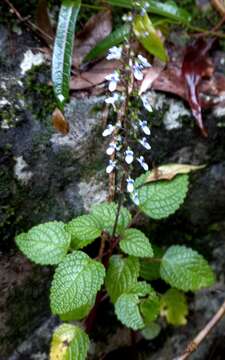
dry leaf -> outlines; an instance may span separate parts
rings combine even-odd
[[[147,177],[146,182],[147,183],[156,181],[161,180],[171,180],[176,176],[180,174],[186,174],[192,172],[190,171],[194,171],[202,169],[206,166],[205,165],[201,165],[195,166],[197,165],[179,164],[168,164],[166,165],[160,166],[151,171],[149,176]]]
[[[67,135],[69,132],[69,123],[68,123],[60,109],[56,108],[53,113],[52,118],[53,125],[55,129],[64,135]]]
[[[151,88],[153,83],[159,76],[162,71],[163,71],[164,67],[163,65],[160,67],[152,67],[148,69],[145,73],[145,75],[140,87],[139,91],[139,95],[143,94],[146,91]]]
[[[42,34],[41,34],[48,46],[51,46],[52,45],[54,40],[55,34],[51,25],[51,24],[48,13],[48,9],[47,0],[39,0],[38,3],[36,13],[36,23],[38,27],[42,30]]]
[[[92,16],[85,25],[82,31],[76,35],[74,47],[73,64],[77,69],[82,62],[84,58],[96,44],[102,40],[111,33],[112,29],[112,19],[111,10],[106,11],[97,13],[97,14]]]

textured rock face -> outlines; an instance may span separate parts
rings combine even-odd
[[[66,114],[71,130],[69,135],[64,136],[58,133],[51,125],[51,113],[55,106],[51,88],[47,85],[49,78],[49,65],[45,64],[22,75],[20,65],[28,48],[38,48],[39,44],[27,33],[20,35],[10,33],[5,27],[1,26],[0,31],[0,191],[1,264],[4,274],[0,280],[0,290],[5,292],[0,304],[3,310],[0,339],[2,344],[0,352],[4,359],[31,359],[46,358],[46,349],[48,341],[43,341],[42,330],[32,335],[33,329],[43,321],[41,328],[50,331],[54,326],[54,320],[45,321],[48,316],[48,302],[49,270],[33,266],[17,253],[14,243],[14,235],[36,224],[54,219],[67,220],[89,209],[92,204],[104,200],[107,194],[107,180],[105,176],[105,146],[102,140],[101,107],[102,97],[93,97],[73,98],[67,107]],[[155,235],[162,244],[183,243],[192,246],[207,256],[213,264],[218,275],[218,282],[215,288],[198,293],[194,298],[190,298],[191,307],[190,324],[183,329],[164,331],[159,341],[149,343],[145,348],[146,358],[164,359],[171,358],[182,350],[187,341],[210,317],[222,301],[224,290],[224,250],[223,224],[225,213],[225,134],[224,123],[225,119],[206,114],[206,122],[209,128],[209,138],[204,140],[193,125],[193,120],[183,103],[176,99],[154,93],[150,93],[155,102],[155,111],[152,120],[152,152],[148,160],[160,164],[171,162],[179,162],[197,164],[207,164],[206,168],[191,176],[190,192],[184,206],[173,216],[164,222],[164,227],[156,226]],[[220,339],[224,330],[224,323],[221,323],[215,333],[196,355],[196,360],[206,360],[215,339]],[[10,357],[14,350],[24,339],[28,339],[24,346],[18,348],[20,355],[15,353]],[[28,295],[35,288],[38,296]],[[114,348],[110,346],[110,351],[118,347],[118,336]],[[30,311],[23,310],[24,303]],[[6,307],[6,303],[11,303],[11,308]],[[18,46],[10,48],[12,42]],[[30,350],[25,346],[32,343]],[[110,342],[111,335],[105,341]],[[25,317],[20,318],[24,311]]]

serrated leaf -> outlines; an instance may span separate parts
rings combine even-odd
[[[36,263],[43,265],[53,265],[57,264],[63,260],[67,253],[70,245],[71,236],[65,231],[65,224],[62,222],[52,221],[54,222],[50,222],[36,226],[31,229],[26,233],[22,233],[16,237],[16,242],[20,250],[31,260]]]
[[[144,281],[138,281],[131,289],[129,292],[129,293],[133,293],[138,295],[140,297],[145,297],[145,296],[150,294],[154,292],[155,292],[151,285]]]
[[[87,255],[81,251],[76,251],[66,256],[63,262],[59,264],[56,270],[52,284],[50,297],[51,303],[51,307],[53,314],[64,314],[75,310],[86,304],[90,303],[99,290],[104,281],[105,271],[104,266],[100,263],[92,259]]]
[[[130,26],[126,24],[125,24],[114,31],[110,34],[104,39],[100,42],[90,51],[86,57],[85,56],[84,62],[90,61],[102,56],[107,52],[107,50],[114,46],[116,46],[123,42],[125,39],[129,34],[130,30]]]
[[[161,330],[160,325],[156,323],[153,322],[149,324],[141,331],[142,336],[147,340],[152,340],[158,336]]]
[[[113,304],[121,294],[125,292],[129,292],[137,283],[137,279],[139,275],[139,260],[134,257],[130,257],[124,258],[119,255],[113,255],[110,259],[109,266],[106,274],[105,285],[108,293]]]
[[[68,312],[64,314],[61,314],[59,315],[61,320],[64,321],[68,321],[81,320],[85,318],[90,312],[93,306],[94,306],[95,300],[95,296],[92,301],[72,311]]]
[[[103,203],[93,207],[91,213],[93,217],[97,220],[101,230],[108,231],[111,235],[112,233],[116,217],[118,206],[117,204],[113,203]],[[117,225],[116,234],[121,234],[131,221],[131,216],[129,212],[126,208],[122,207],[121,207]]]
[[[134,330],[138,330],[144,328],[145,325],[139,310],[139,299],[138,295],[134,294],[122,294],[117,300],[115,304],[115,312],[119,320],[126,326]]]
[[[101,235],[101,230],[97,221],[93,216],[89,215],[84,215],[76,218],[71,221],[67,224],[65,228],[67,232],[71,235],[71,243],[73,248],[76,249],[82,248],[91,243],[97,238]]]
[[[133,24],[133,28],[135,35],[145,49],[151,54],[152,54],[161,60],[165,62],[168,60],[168,56],[165,48],[150,19],[147,14],[145,12],[144,16],[140,15],[136,15]]]
[[[69,85],[71,68],[73,47],[74,41],[74,35],[76,22],[77,18],[80,8],[81,0],[64,0],[61,6],[59,16],[56,36],[54,46],[52,62],[52,79],[54,91],[60,108],[63,110],[64,104],[68,98],[69,94]]]
[[[178,7],[176,3],[173,1],[167,1],[163,3],[159,1],[153,0],[147,0],[146,2],[150,5],[147,9],[148,12],[151,13],[169,18],[185,24],[191,21],[191,17],[189,13],[184,9],[182,7]],[[107,0],[107,2],[114,6],[117,6],[126,8],[130,9],[134,7],[138,7],[129,0]]]
[[[143,175],[136,179],[135,184],[139,201],[139,205],[138,205],[141,210],[152,218],[157,219],[161,219],[167,217],[175,212],[180,206],[184,202],[188,189],[188,175],[180,175],[176,176],[173,180],[169,181],[164,180],[156,182],[145,184],[146,180],[149,175],[149,171]]]
[[[140,230],[134,229],[128,229],[124,231],[124,232],[122,239],[119,243],[119,245],[122,251],[127,254],[132,256],[141,257],[153,257],[153,250],[148,238]]]
[[[164,252],[158,247],[153,245],[154,258],[152,259],[140,259],[140,277],[148,281],[156,280],[160,278],[160,259],[163,255]]]
[[[176,176],[180,174],[187,174],[193,171],[196,171],[205,168],[205,165],[200,165],[198,166],[186,164],[166,164],[168,165],[163,165],[158,167],[154,170],[150,172],[148,177],[146,179],[146,183],[161,180],[171,180]]]
[[[177,288],[184,291],[194,291],[210,286],[214,283],[215,279],[214,274],[207,261],[197,252],[189,248],[182,246],[174,245],[169,248],[163,256],[160,268],[160,273],[163,280],[168,283],[173,287]]]
[[[72,359],[81,360],[85,360],[86,358],[90,342],[88,336],[82,329],[77,326],[72,325],[68,324],[61,324],[55,331],[53,335],[50,352],[50,360],[74,360]]]
[[[153,288],[149,295],[147,299],[143,300],[140,305],[140,311],[144,319],[145,324],[148,324],[156,320],[160,312],[160,302],[159,298],[155,292]]]
[[[166,293],[161,296],[160,303],[160,311],[161,315],[166,317],[168,323],[173,325],[176,326],[185,325],[187,322],[186,316],[188,315],[188,307],[186,299],[186,297],[183,293],[176,289],[175,289],[170,288]]]

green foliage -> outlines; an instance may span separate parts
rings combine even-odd
[[[79,360],[85,360],[86,358],[90,342],[88,336],[82,329],[77,326],[72,325],[68,324],[61,324],[55,331],[53,335],[51,346],[50,355],[50,360],[70,360],[74,359]]]
[[[169,284],[173,287],[177,288],[184,291],[195,291],[205,287],[211,286],[214,282],[215,278],[212,270],[205,259],[197,252],[189,248],[182,246],[174,245],[169,248],[166,252],[162,259],[160,270],[161,277]]]
[[[173,179],[169,181],[167,180],[163,180],[155,182],[146,182],[148,177],[150,176],[150,171],[136,179],[135,186],[137,190],[139,201],[139,208],[145,213],[149,216],[154,219],[160,219],[165,218],[174,213],[180,206],[183,202],[186,196],[188,189],[188,175],[178,175]]]
[[[70,245],[71,236],[65,231],[65,226],[63,222],[52,221],[48,223],[42,224],[34,227],[26,233],[22,233],[16,237],[16,242],[20,250],[31,260],[36,263],[43,265],[52,265],[57,264],[63,260],[67,253]]]
[[[115,303],[118,297],[123,293],[128,292],[136,285],[139,274],[139,260],[134,257],[130,257],[124,258],[119,255],[113,255],[110,259],[109,266],[106,274],[105,285],[108,293],[112,302]]]
[[[150,19],[146,13],[144,16],[140,15],[136,15],[135,20],[134,18],[133,26],[134,32],[137,38],[146,50],[151,54],[152,54],[157,57],[161,60],[165,62],[168,60],[168,56],[166,52],[165,48]]]
[[[51,307],[53,314],[64,314],[75,310],[83,306],[90,304],[103,283],[105,274],[104,266],[100,263],[92,259],[87,255],[81,251],[75,251],[68,255],[67,255],[63,262],[59,264],[55,272],[54,278],[52,283],[50,299],[51,301]]]
[[[93,216],[89,215],[84,215],[74,219],[66,225],[65,229],[71,236],[71,244],[74,249],[77,249],[82,248],[91,243],[97,238],[101,235],[101,230],[97,221]]]
[[[156,320],[160,312],[160,303],[159,298],[153,289],[152,288],[148,298],[141,302],[140,306],[140,310],[142,315],[144,319],[145,324],[148,324]]]
[[[68,98],[69,94],[69,87],[70,77],[72,58],[73,47],[74,41],[74,34],[77,17],[79,13],[81,1],[79,0],[64,0],[62,3],[59,15],[58,24],[54,47],[53,53],[52,64],[52,80],[55,94],[60,108],[63,110],[64,104]]]
[[[144,279],[149,281],[156,280],[160,278],[160,259],[163,255],[163,251],[159,247],[153,246],[154,258],[153,260],[149,259],[140,259],[140,277]]]
[[[92,300],[88,303],[79,307],[72,311],[68,312],[64,314],[59,314],[60,319],[63,321],[68,321],[81,320],[85,318],[87,316],[94,305],[95,301],[95,295]]]
[[[102,203],[104,204],[97,205],[92,208],[92,216],[97,220],[99,225],[101,229],[106,231],[112,234],[113,229],[116,218],[117,211],[118,207],[119,206],[114,203]],[[131,216],[129,212],[126,208],[122,207],[121,208],[117,225],[116,234],[120,234],[124,231],[131,221]]]
[[[153,257],[153,251],[150,243],[148,239],[140,230],[134,229],[128,229],[126,230],[125,230],[119,245],[122,251],[127,254],[130,255],[138,257]]]
[[[139,309],[139,298],[137,294],[122,294],[117,300],[115,304],[115,312],[119,320],[126,326],[134,330],[138,330],[144,328],[145,325]]]
[[[161,329],[160,326],[156,323],[153,322],[149,324],[141,331],[142,336],[147,340],[152,340],[158,336],[160,332]]]
[[[183,293],[176,289],[171,288],[164,294],[162,296],[160,300],[160,311],[161,315],[166,317],[168,323],[176,326],[185,325],[187,322],[186,316],[188,315],[188,307],[185,295]]]

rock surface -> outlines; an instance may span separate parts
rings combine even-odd
[[[11,32],[1,24],[0,33],[0,165],[0,189],[1,205],[0,216],[1,238],[1,272],[0,289],[4,294],[0,304],[1,310],[1,359],[17,360],[28,359],[46,359],[50,336],[56,320],[49,317],[48,302],[48,291],[50,270],[31,265],[17,251],[14,244],[15,234],[28,229],[33,225],[55,219],[66,221],[90,208],[91,204],[105,200],[107,193],[107,180],[105,176],[105,146],[102,140],[101,107],[102,97],[72,98],[66,110],[66,115],[71,129],[69,135],[62,136],[51,125],[51,113],[55,106],[52,90],[48,85],[49,77],[49,67],[47,63],[22,75],[19,64],[23,61],[25,53],[29,47],[37,54],[40,43],[25,31],[21,36]],[[217,273],[218,283],[211,289],[202,291],[190,298],[191,311],[188,325],[181,329],[164,329],[159,339],[145,343],[138,351],[141,358],[163,360],[170,359],[182,352],[186,344],[209,319],[223,301],[225,291],[224,278],[225,262],[224,258],[225,178],[225,118],[213,116],[209,112],[205,114],[206,123],[209,129],[209,138],[202,138],[195,126],[189,111],[180,100],[151,92],[151,97],[162,96],[161,105],[156,108],[152,121],[152,152],[148,160],[160,164],[171,162],[179,162],[195,164],[207,164],[206,168],[191,176],[190,192],[183,207],[162,226],[156,227],[155,234],[165,246],[172,242],[189,244],[205,255],[213,265]],[[212,352],[223,345],[225,325],[223,321],[192,358],[198,360],[221,358]],[[104,341],[96,344],[95,349],[101,348],[100,344],[104,343],[108,351],[116,350],[121,334],[117,333],[116,324],[112,331],[112,323],[105,324],[109,335]],[[123,338],[122,346],[130,344],[126,333]],[[116,334],[112,343],[110,330]],[[17,45],[15,49],[10,47],[11,42]],[[98,359],[98,349],[97,354],[91,357]],[[37,294],[33,294],[34,288]]]

